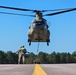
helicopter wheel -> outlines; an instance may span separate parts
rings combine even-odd
[[[49,46],[50,39],[47,39],[47,46]]]
[[[31,45],[31,40],[29,39],[28,38],[29,46]]]
[[[49,42],[47,42],[47,46],[49,46]]]
[[[31,42],[29,42],[29,47],[31,44]]]

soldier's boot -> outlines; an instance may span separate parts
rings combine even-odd
[[[20,64],[20,61],[18,61],[18,64]]]
[[[18,59],[18,64],[20,64],[20,59]]]
[[[24,65],[25,63],[25,56],[23,56],[22,61]]]

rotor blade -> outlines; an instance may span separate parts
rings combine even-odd
[[[16,15],[24,16],[28,16],[35,17],[34,15],[30,15],[20,14],[12,13],[4,12],[0,12],[1,14],[5,14]]]
[[[70,9],[61,11],[49,14],[43,15],[46,16],[51,16],[64,13],[76,10],[76,8],[72,8]]]
[[[71,8],[67,8],[63,9],[59,9],[47,10],[41,10],[41,12],[45,12],[54,11],[66,10],[70,9]]]
[[[3,8],[16,10],[27,11],[35,11],[33,10],[28,9],[18,8],[12,7],[4,6],[0,6],[0,8]]]

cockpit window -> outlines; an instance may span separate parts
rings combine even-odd
[[[32,23],[31,26],[33,28],[35,28],[35,23]]]
[[[43,24],[43,21],[35,21],[37,22],[33,22],[31,25],[32,28],[38,27],[42,26],[40,27],[47,28],[47,26],[44,22]]]
[[[36,21],[34,22],[38,25],[42,25],[45,24],[44,21]]]

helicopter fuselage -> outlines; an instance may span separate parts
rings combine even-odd
[[[47,27],[47,25],[43,25],[39,22],[37,23],[33,24],[35,23],[31,24],[30,28],[28,32],[28,37],[30,42],[47,42],[48,41],[50,36],[50,32]]]

